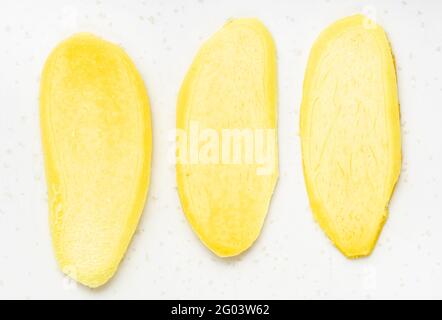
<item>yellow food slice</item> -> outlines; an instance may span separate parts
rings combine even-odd
[[[89,34],[78,34],[61,43],[50,55],[44,69],[41,85],[40,114],[50,210],[50,224],[54,250],[59,264],[64,272],[86,286],[97,287],[105,283],[112,277],[125,253],[143,210],[150,177],[151,145],[151,127],[148,97],[142,80],[133,63],[121,48]]]
[[[187,135],[190,145],[187,163],[178,161],[176,168],[178,189],[183,209],[192,227],[204,244],[218,256],[225,257],[237,255],[249,248],[259,235],[265,219],[278,175],[278,165],[276,141],[276,55],[273,41],[268,31],[257,19],[238,19],[229,21],[225,26],[203,45],[190,68],[180,91],[177,109],[177,128]],[[251,142],[244,137],[241,162],[234,162],[222,157],[228,148],[221,146],[228,141],[227,134],[224,140],[222,133],[235,129],[242,132],[257,132],[261,129],[266,132],[260,137],[267,136],[267,146],[274,145],[268,151],[267,163],[263,165],[255,156],[254,161],[246,162],[246,141]],[[199,133],[209,130],[219,137],[219,157],[208,163],[195,160],[195,153],[192,149],[192,126],[199,128]],[[259,140],[259,134],[255,134],[253,138],[255,142]],[[200,141],[199,146],[204,146],[204,142]],[[260,172],[264,165],[268,167]]]
[[[383,29],[361,14],[338,21],[321,34],[312,49],[305,77],[300,125],[301,129],[302,152],[305,180],[312,210],[316,219],[328,236],[343,254],[351,258],[369,255],[373,249],[388,214],[388,205],[400,172],[401,160],[400,121],[395,65],[389,42]]]

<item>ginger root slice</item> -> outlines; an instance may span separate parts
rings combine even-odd
[[[77,34],[63,42],[51,53],[44,68],[41,83],[40,114],[42,138],[49,198],[50,222],[54,251],[59,265],[66,274],[83,284],[93,288],[103,285],[114,275],[135,231],[144,206],[149,183],[152,141],[151,134],[150,109],[146,90],[142,79],[128,55],[119,47],[90,34]]]
[[[305,76],[300,121],[300,130],[305,181],[312,210],[315,218],[330,239],[345,256],[352,258],[370,255],[374,247],[388,214],[388,205],[400,173],[401,161],[400,117],[395,64],[390,44],[385,33],[381,27],[361,14],[338,21],[322,32],[312,48]]]
[[[182,133],[188,143],[180,149],[187,151],[187,156],[179,157],[176,169],[178,190],[184,212],[194,231],[205,245],[218,256],[223,257],[235,256],[248,249],[260,234],[278,177],[276,83],[276,56],[274,44],[270,34],[261,22],[255,19],[237,19],[230,21],[202,46],[188,72],[180,91],[177,107],[177,127]],[[234,158],[235,149],[232,135],[239,139],[242,152],[240,160]],[[232,151],[231,158],[226,154]],[[232,147],[226,147],[230,142]],[[258,141],[264,141],[263,145]]]

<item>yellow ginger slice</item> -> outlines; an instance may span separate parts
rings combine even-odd
[[[259,235],[265,219],[278,175],[277,143],[276,70],[276,53],[271,35],[262,23],[255,19],[238,19],[230,21],[204,44],[197,55],[186,76],[179,95],[177,110],[177,128],[189,143],[186,147],[178,148],[179,154],[176,170],[178,189],[183,209],[194,231],[205,245],[219,257],[235,256],[249,248]]]
[[[78,34],[61,43],[49,56],[44,69],[41,83],[40,116],[48,189],[51,233],[57,261],[64,272],[79,282],[90,287],[97,287],[104,284],[112,277],[124,255],[136,228],[144,206],[150,175],[151,149],[151,133],[150,110],[147,93],[142,78],[126,53],[119,47],[89,34]]]
[[[400,173],[401,159],[400,121],[395,64],[390,45],[386,35],[381,27],[362,15],[357,15],[339,21],[322,32],[312,49],[305,76],[301,111],[300,130],[305,181],[314,217],[334,244],[346,257],[353,258],[369,255],[372,251],[388,214],[388,204]]]

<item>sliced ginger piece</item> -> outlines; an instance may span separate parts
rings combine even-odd
[[[93,288],[104,284],[114,275],[135,231],[144,206],[150,175],[151,149],[151,128],[149,103],[144,84],[136,68],[124,51],[117,46],[89,34],[78,34],[61,43],[50,55],[44,69],[41,85],[40,114],[50,210],[50,224],[56,259],[64,272],[82,284]]]
[[[278,175],[278,167],[276,135],[277,118],[276,111],[276,63],[274,43],[267,29],[257,19],[238,19],[229,21],[224,27],[202,46],[188,72],[180,91],[177,108],[177,128],[183,131],[192,145],[192,127],[197,128],[203,137],[196,144],[201,147],[197,155],[190,145],[187,161],[178,161],[176,169],[179,194],[184,212],[194,231],[205,245],[219,257],[235,256],[249,248],[259,235],[265,219]],[[233,160],[234,150],[228,159],[227,144],[236,144],[221,133],[229,131],[235,136],[234,128],[246,134],[254,131],[252,140],[242,140],[242,158],[238,163]],[[252,162],[247,162],[245,149],[261,140],[258,131],[262,129],[265,133],[260,136],[265,137],[265,152],[267,162],[254,158]],[[212,151],[219,154],[205,162],[201,158],[208,143],[206,139],[214,135],[220,139]],[[261,152],[257,146],[254,151]]]
[[[395,65],[390,45],[386,35],[381,27],[362,15],[357,15],[336,22],[322,33],[312,48],[305,77],[300,121],[304,175],[311,206],[315,218],[331,240],[345,256],[352,258],[369,255],[372,251],[388,214],[388,204],[400,173],[401,159],[400,120]]]

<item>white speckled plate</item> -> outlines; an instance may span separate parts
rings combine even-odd
[[[373,0],[368,8],[362,2],[338,0],[308,1],[234,0],[142,1],[81,1],[53,0],[0,1],[0,298],[298,298],[442,298],[442,186],[442,18],[442,1],[391,1]],[[152,179],[147,207],[136,236],[116,277],[107,287],[91,292],[67,280],[57,268],[50,242],[46,193],[39,133],[38,100],[40,71],[51,49],[61,40],[78,31],[89,31],[122,45],[132,57],[147,83],[152,108],[154,144]],[[223,260],[211,255],[192,232],[182,213],[176,189],[174,164],[170,161],[171,131],[175,125],[175,111],[177,94],[185,73],[202,42],[222,26],[228,17],[258,16],[273,34],[278,51],[279,75],[279,122],[280,176],[263,233],[251,250],[238,258]],[[372,256],[358,261],[348,261],[332,246],[312,218],[303,181],[298,124],[302,85],[308,53],[319,32],[335,20],[361,11],[375,18],[388,32],[397,61],[402,119],[403,149],[403,171],[390,207],[390,216]]]

